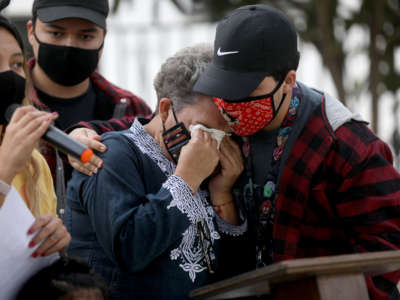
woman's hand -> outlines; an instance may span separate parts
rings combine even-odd
[[[175,173],[175,175],[180,176],[188,185],[191,189],[193,193],[196,193],[200,185],[213,171],[217,165],[219,160],[217,146],[217,141],[211,137],[210,133],[202,130],[196,130],[192,135],[189,143],[182,148]]]
[[[67,247],[71,240],[71,237],[62,222],[59,218],[51,214],[47,214],[36,219],[36,220],[29,230],[27,234],[33,234],[37,233],[28,246],[32,248],[42,242],[44,242],[36,250],[32,255],[33,257],[46,256],[62,250]]]
[[[106,152],[106,146],[100,142],[102,138],[93,130],[85,128],[77,128],[70,133],[69,136],[85,145],[90,148],[97,151],[102,152]],[[86,175],[91,176],[97,173],[98,168],[102,168],[103,162],[97,155],[93,155],[90,162],[84,164],[79,160],[69,155],[68,158],[69,162],[73,168],[82,173]]]
[[[26,106],[17,108],[6,128],[4,137],[0,147],[0,179],[9,184],[11,184],[13,179],[25,166],[32,154],[33,149],[37,146],[39,140],[47,130],[51,122],[58,117],[57,113],[51,113],[40,111],[31,106]]]

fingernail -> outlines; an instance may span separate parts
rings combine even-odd
[[[93,171],[94,174],[97,174],[98,170],[96,167]]]
[[[33,229],[29,229],[28,234],[28,235],[33,234]]]
[[[35,246],[35,242],[33,241],[32,240],[29,244],[29,248],[30,246],[31,248]]]
[[[45,257],[47,255],[44,253],[40,256]]]
[[[103,162],[101,162],[98,164],[98,168],[102,168],[103,166]]]
[[[50,121],[51,120],[50,116],[49,118],[46,118],[46,121]]]
[[[57,112],[53,112],[52,115],[54,116],[58,116],[58,113]]]
[[[35,251],[32,255],[33,259],[34,258],[38,257],[38,253],[36,252]]]
[[[105,146],[101,146],[100,149],[100,150],[104,152],[106,149],[106,147]]]

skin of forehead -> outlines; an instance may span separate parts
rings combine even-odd
[[[227,123],[210,97],[200,96],[197,102],[192,105],[183,108],[181,112],[178,115],[178,121],[183,121],[187,125],[192,124],[194,125],[199,123],[205,125],[206,127],[213,128],[225,131],[229,131],[229,127]]]
[[[105,30],[94,23],[87,20],[76,18],[65,18],[67,19],[63,19],[47,23],[43,22],[39,19],[37,19],[36,25],[36,29],[39,30],[47,30],[52,28],[52,25],[58,26],[63,28],[63,30],[68,31],[74,32],[75,31],[81,33],[81,31],[84,31],[90,29],[96,29],[101,33]]]
[[[13,54],[22,54],[22,51],[13,35],[6,29],[2,27],[0,27],[0,71],[5,71],[5,66],[8,65],[9,60]]]

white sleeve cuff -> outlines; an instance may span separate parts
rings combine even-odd
[[[171,175],[163,185],[162,187],[168,190],[171,194],[173,199],[167,208],[168,209],[175,207],[188,217],[191,223],[194,224],[208,218],[206,206],[197,192],[194,196],[191,190],[184,180],[180,177],[175,175]]]
[[[248,223],[246,218],[244,221],[242,217],[240,218],[242,224],[237,226],[229,223],[224,220],[217,214],[216,215],[216,220],[217,226],[219,231],[225,234],[233,236],[239,236],[244,234],[248,229]]]

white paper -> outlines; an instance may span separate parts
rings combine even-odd
[[[47,257],[33,258],[32,254],[38,246],[30,249],[28,245],[34,236],[26,234],[35,220],[25,203],[16,190],[13,187],[8,194],[3,205],[0,209],[0,300],[13,300],[20,288],[31,276],[44,267],[49,265],[57,259],[60,255],[56,254]]]

